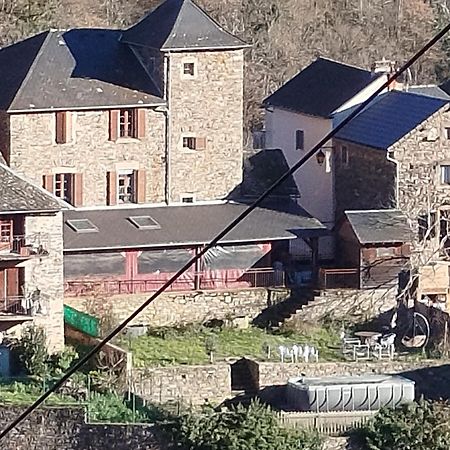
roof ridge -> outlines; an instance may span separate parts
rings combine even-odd
[[[39,49],[33,61],[28,70],[26,75],[22,81],[19,88],[18,88],[13,100],[11,103],[10,107],[21,94],[22,90],[29,80],[32,75],[33,70],[36,66],[38,61],[42,55],[50,39],[54,32],[50,30],[45,31],[37,34],[32,37],[36,37],[42,34],[46,33],[46,36]]]
[[[316,59],[316,62],[319,58],[320,59],[328,61],[341,65],[346,66],[351,68],[360,70],[368,73],[372,73],[372,71],[356,65],[340,61],[334,59],[329,57],[322,56],[318,56]]]
[[[449,103],[450,100],[446,100],[442,98],[432,96],[423,94],[419,92],[416,92],[406,91],[394,89],[384,94],[387,96],[395,93],[396,95],[413,96],[420,97],[428,100],[442,102],[443,104],[448,103]]]

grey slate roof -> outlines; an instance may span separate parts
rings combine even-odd
[[[441,87],[433,85],[419,85],[415,86],[409,86],[407,92],[438,98],[449,101],[450,97]]]
[[[22,212],[55,211],[62,209],[57,200],[43,189],[28,182],[24,179],[16,175],[11,169],[0,163],[0,214],[17,213]]]
[[[445,105],[447,104],[447,100],[406,92],[393,91],[380,95],[377,99],[341,130],[336,134],[336,138],[378,149],[386,150]]]
[[[411,230],[408,224],[406,216],[400,210],[368,210],[364,211],[346,211],[345,214],[352,228],[361,244],[394,243],[406,243],[411,242]]]
[[[63,109],[122,106],[156,105],[165,104],[159,96],[158,90],[129,48],[118,41],[120,30],[88,29],[74,29],[67,31],[49,31],[4,48],[0,50],[0,109],[9,111]]]
[[[376,76],[369,71],[324,58],[319,58],[263,101],[265,106],[278,107],[309,115],[327,118],[338,108],[353,97],[360,91],[374,80]]]
[[[225,226],[246,209],[246,205],[234,203],[219,204],[124,208],[95,209],[85,210],[68,210],[64,212],[64,247],[66,251],[86,250],[93,249],[163,247],[190,245],[199,245],[207,243]],[[292,239],[299,233],[323,235],[327,229],[316,219],[306,216],[295,215],[259,208],[252,213],[223,239],[222,243],[243,242],[253,242]],[[88,219],[98,228],[98,232],[84,233],[77,233],[67,224],[67,220]],[[150,216],[160,225],[160,229],[138,229],[128,220],[130,216]]]
[[[158,49],[163,51],[232,48],[242,48],[248,46],[243,41],[226,31],[191,0],[167,0],[158,7],[145,16],[140,22],[123,32],[121,40],[126,43]]]

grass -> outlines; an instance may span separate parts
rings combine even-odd
[[[339,360],[339,339],[336,333],[326,328],[312,327],[302,332],[290,330],[284,332],[272,333],[256,328],[241,330],[229,328],[217,328],[193,327],[182,329],[160,329],[150,330],[148,335],[130,339],[122,338],[121,344],[127,347],[133,354],[134,365],[141,367],[156,365],[163,366],[178,364],[200,365],[209,363],[207,347],[214,348],[214,360],[219,361],[228,358],[239,358],[245,356],[257,360],[267,360],[267,345],[271,348],[271,361],[279,361],[277,350],[280,345],[289,346],[296,344],[306,344],[313,345],[319,349],[319,360]]]

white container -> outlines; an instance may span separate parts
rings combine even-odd
[[[325,377],[317,378],[293,378],[288,381],[287,388],[287,402],[290,408],[297,411],[313,411],[317,412],[340,411],[366,411],[377,410],[383,407],[395,408],[402,404],[414,401],[415,395],[415,385],[414,381],[398,376],[374,375],[370,374],[359,376]]]

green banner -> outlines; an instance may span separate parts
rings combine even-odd
[[[84,333],[88,335],[96,338],[100,336],[100,320],[88,314],[79,311],[67,305],[64,305],[64,319],[65,323],[69,325],[75,329]]]

